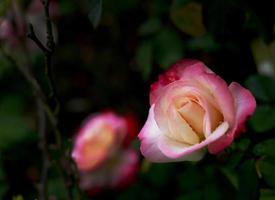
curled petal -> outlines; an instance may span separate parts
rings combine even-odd
[[[187,145],[183,143],[178,142],[167,137],[161,137],[158,145],[163,154],[168,157],[172,160],[176,159],[185,160],[198,160],[203,156],[203,152],[201,152],[202,148],[203,148],[210,144],[218,139],[226,133],[229,127],[229,125],[226,121],[219,125],[217,128],[210,136],[200,143],[193,145]]]
[[[138,137],[141,141],[141,145],[140,149],[142,154],[149,160],[153,162],[166,162],[170,159],[163,155],[163,154],[159,149],[157,145],[157,142],[162,133],[158,127],[154,118],[154,109],[155,105],[153,104],[150,109],[149,112],[148,118],[144,126],[138,136]]]
[[[245,122],[248,117],[252,115],[256,107],[256,103],[255,99],[248,89],[246,89],[239,84],[235,82],[232,82],[229,87],[230,90],[234,98],[236,113],[236,121],[235,125],[231,130],[231,131],[215,142],[210,145],[209,148],[210,153],[216,154],[217,153],[221,151],[226,147],[230,145],[235,137],[239,135],[241,132],[245,131]]]

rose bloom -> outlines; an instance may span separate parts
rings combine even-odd
[[[147,159],[153,162],[171,162],[187,160],[194,161],[201,159],[205,152],[206,146],[211,154],[215,154],[219,153],[231,144],[235,137],[245,130],[245,121],[254,111],[256,106],[256,102],[252,94],[238,83],[233,82],[228,86],[226,82],[201,62],[196,60],[181,60],[165,73],[159,77],[159,80],[151,85],[150,100],[151,107],[149,111],[149,116],[144,126],[138,136],[141,141],[141,152]]]
[[[72,154],[72,156],[76,164],[80,174],[80,184],[81,188],[92,193],[103,188],[118,188],[126,186],[134,180],[138,165],[138,157],[136,152],[125,145],[124,141],[128,139],[127,135],[130,131],[128,127],[127,119],[119,116],[112,112],[104,112],[93,116],[86,121],[75,138],[75,142]]]

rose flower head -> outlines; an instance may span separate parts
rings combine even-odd
[[[248,117],[252,115],[256,106],[256,102],[252,94],[238,83],[233,82],[228,86],[226,82],[212,71],[203,63],[197,60],[190,60],[186,59],[178,62],[162,75],[159,76],[159,80],[151,85],[150,98],[150,107],[148,119],[138,136],[141,141],[141,152],[149,161],[156,162],[171,162],[188,160],[193,161],[199,160],[203,157],[206,147],[211,154],[217,154],[230,145],[233,141],[240,133],[245,131],[245,126],[244,124]]]
[[[112,112],[104,112],[92,116],[87,120],[79,131],[76,137],[72,155],[80,174],[80,186],[85,190],[90,192],[99,190],[103,188],[117,188],[125,186],[132,182],[136,173],[138,164],[138,158],[137,153],[128,146],[125,146],[124,140],[128,138],[127,135],[129,133],[128,128],[128,124],[126,118],[119,116]]]

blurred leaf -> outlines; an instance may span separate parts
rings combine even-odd
[[[10,115],[11,116],[5,115],[6,116],[0,115],[0,131],[1,129],[0,138],[0,149],[8,148],[10,146],[18,141],[25,139],[32,136],[30,133],[29,128],[26,122],[22,117],[18,116]]]
[[[172,5],[170,11],[170,17],[175,26],[181,30],[185,33],[195,37],[202,36],[206,33],[205,26],[204,28],[202,17],[202,8],[201,4],[194,2],[190,2],[184,3],[187,1],[185,0],[180,0],[182,1],[176,0]],[[180,2],[185,2],[183,3],[178,3]]]
[[[173,171],[173,167],[174,165],[170,163],[164,163],[162,164],[152,164],[149,170],[146,174],[146,175],[149,180],[154,186],[161,187],[165,185],[171,178],[171,174]]]
[[[248,145],[252,142],[250,140],[246,138],[241,138],[243,139],[240,139],[236,141],[234,141],[232,145],[229,147],[234,150],[239,150],[244,151],[250,146]]]
[[[263,178],[268,185],[273,189],[275,189],[275,161],[272,159],[266,157],[265,159],[259,160],[257,164],[260,172]]]
[[[249,121],[254,131],[255,130],[257,132],[264,132],[270,130],[275,127],[275,106],[263,105],[263,106],[261,105],[256,108],[256,111]]]
[[[147,160],[144,159],[142,162],[140,171],[143,173],[147,173],[149,170],[152,164],[152,163],[147,161]]]
[[[5,15],[6,11],[7,11],[9,6],[10,6],[12,1],[10,0],[1,0],[0,3],[0,16],[1,16]]]
[[[260,192],[260,200],[274,200],[275,198],[275,191],[264,189],[263,188]]]
[[[179,186],[181,191],[192,191],[196,188],[200,188],[199,187],[202,183],[203,178],[203,174],[202,170],[199,170],[198,167],[194,166],[189,166],[182,174],[177,177],[177,178],[179,182]],[[187,180],[189,181],[186,181]]]
[[[204,36],[196,38],[191,38],[191,39],[187,41],[187,48],[193,51],[200,50],[202,50],[206,52],[209,52],[217,50],[219,48],[219,44],[218,43],[214,41],[213,37],[212,37],[209,35],[204,35]]]
[[[77,9],[76,8],[76,7],[72,1],[63,0],[59,0],[58,5],[59,3],[60,10],[62,14],[62,15],[66,15],[70,14]]]
[[[18,195],[16,196],[15,196],[11,199],[16,200],[24,200],[24,199],[22,195]]]
[[[5,98],[1,99],[0,100],[0,113],[1,115],[8,114],[6,115],[13,114],[21,114],[23,111],[24,107],[24,103],[25,103],[22,97],[18,95],[6,95]]]
[[[180,59],[183,58],[183,44],[181,39],[179,35],[175,31],[171,30],[162,30],[156,37],[154,41],[154,54],[156,61],[163,69],[167,69],[170,65],[174,63]]]
[[[151,6],[151,10],[150,8],[151,13],[149,13],[153,16],[161,16],[162,14],[166,14],[169,10],[168,11],[170,3],[170,2],[166,0],[155,0],[151,2],[155,2],[150,5]]]
[[[221,171],[229,181],[234,187],[236,189],[240,188],[239,187],[238,177],[236,173],[232,170],[225,168],[220,168]]]
[[[66,188],[63,181],[61,177],[57,178],[50,178],[48,182],[48,192],[49,196],[55,197],[57,199],[66,199]]]
[[[6,61],[6,58],[5,60],[1,53],[0,52],[0,81],[9,71],[10,73],[11,69],[13,69],[11,65]]]
[[[0,131],[1,129],[0,136],[0,149],[7,148],[11,145],[18,141],[32,136],[30,133],[30,126],[29,128],[27,121],[20,115],[22,115],[23,107],[23,103],[22,99],[18,96],[7,96],[1,100],[0,101]]]
[[[240,167],[239,171],[238,169],[239,185],[239,191],[237,195],[237,199],[243,200],[248,199],[246,200],[254,199],[258,199],[259,195],[259,191],[258,184],[259,186],[257,173],[256,171],[255,164],[253,160],[246,160]]]
[[[245,85],[250,89],[257,99],[264,101],[275,101],[275,80],[270,77],[265,76],[261,75],[252,75],[254,76],[250,76],[246,81],[246,83]]]
[[[275,153],[274,149],[275,145],[275,139],[268,139],[270,140],[266,140],[258,144],[254,147],[254,153],[257,155],[262,156],[266,156],[273,157],[275,160]]]
[[[90,12],[89,11],[88,17],[92,24],[95,29],[98,25],[99,24],[102,12],[102,0],[91,0],[91,5],[90,3],[91,7]]]
[[[137,48],[136,57],[136,61],[139,68],[142,73],[143,78],[146,79],[147,79],[150,74],[150,73],[152,69],[153,55],[152,56],[153,51],[153,47],[151,42],[149,41],[144,41],[144,42],[140,44],[141,45]]]
[[[161,29],[162,25],[160,19],[158,18],[151,18],[149,19],[141,25],[138,31],[140,35],[144,35],[153,34],[157,32]]]

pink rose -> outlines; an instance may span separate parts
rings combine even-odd
[[[124,144],[129,132],[128,126],[126,118],[119,116],[112,112],[105,112],[93,116],[86,121],[76,137],[72,155],[73,159],[74,159],[80,174],[80,185],[84,190],[93,191],[106,187],[121,187],[128,184],[132,181],[137,170],[138,162],[138,158],[137,153]]]
[[[26,24],[23,17],[19,6],[17,2],[18,1],[12,1],[11,7],[7,12],[7,16],[0,18],[0,42],[3,41],[7,43],[10,47],[15,48],[19,46],[20,44],[20,40],[22,40],[26,37],[27,27],[26,29]]]
[[[231,144],[235,137],[245,130],[244,124],[247,118],[254,112],[256,105],[256,101],[250,92],[234,81],[228,86],[224,80],[215,74],[201,62],[196,60],[182,60],[174,65],[171,69],[159,77],[158,81],[151,85],[150,100],[151,107],[149,111],[149,116],[144,126],[138,136],[141,141],[141,152],[147,159],[153,162],[168,162],[188,160],[193,161],[201,159],[205,151],[204,150],[206,146],[211,154],[217,154]]]

